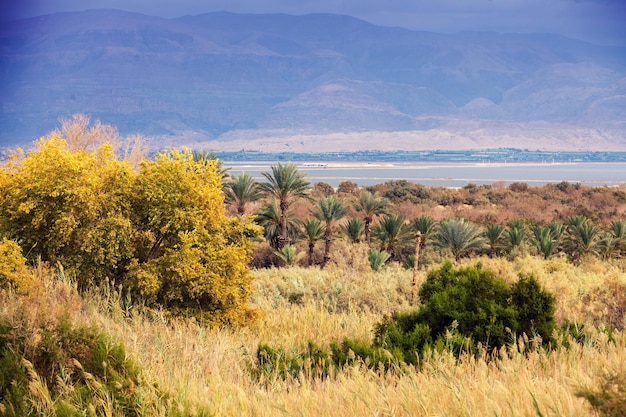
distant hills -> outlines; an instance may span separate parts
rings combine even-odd
[[[153,147],[190,146],[224,150],[249,149],[307,151],[337,151],[373,149],[461,149],[503,147],[560,150],[626,150],[626,48],[600,46],[549,34],[524,35],[489,33],[463,33],[448,35],[377,26],[348,16],[321,14],[301,16],[216,13],[167,19],[113,10],[94,10],[78,13],[61,13],[12,22],[0,28],[0,146],[26,144],[58,126],[58,118],[81,112],[118,127],[123,134],[141,133],[153,138]]]

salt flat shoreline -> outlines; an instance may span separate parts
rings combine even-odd
[[[395,180],[405,180],[430,186],[461,187],[471,183],[479,185],[501,183],[525,182],[531,185],[544,185],[550,183],[569,182],[592,186],[626,186],[626,162],[588,162],[584,161],[534,162],[519,161],[513,162],[457,162],[453,161],[395,162],[374,161],[370,162],[354,161],[299,161],[295,163],[311,183],[324,182],[336,186],[343,181],[351,181],[361,186],[373,185]],[[224,167],[230,169],[231,176],[245,171],[259,181],[265,181],[262,173],[270,171],[271,166],[275,165],[280,161],[224,161]]]
[[[354,161],[337,162],[315,161],[243,161],[239,160],[235,161],[223,160],[224,166],[243,167],[260,167],[289,163],[293,163],[297,166],[309,169],[312,168],[390,168],[409,169],[414,168],[419,169],[433,167],[437,168],[476,167],[491,167],[495,168],[504,167],[531,167],[593,165],[622,165],[626,164],[625,162],[603,161],[567,161],[543,162],[539,161],[489,162],[451,161],[436,161],[392,162],[376,161],[372,162]]]

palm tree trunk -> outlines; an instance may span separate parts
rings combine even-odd
[[[332,238],[332,230],[330,226],[331,225],[327,225],[325,233],[324,232],[325,246],[324,255],[322,264],[322,268],[325,267],[330,258],[330,250]]]
[[[308,265],[309,267],[313,265],[313,261],[314,249],[315,243],[311,241],[308,245]]]
[[[281,217],[281,235],[279,243],[278,241],[279,250],[283,248],[288,242],[287,219],[287,211],[289,207],[288,203],[284,201],[280,201]]]
[[[364,228],[365,240],[369,248],[370,246],[371,248],[370,235],[370,230],[371,220],[373,220],[369,217],[365,217],[364,220]]]
[[[417,288],[418,274],[419,256],[421,245],[421,232],[417,230],[416,236],[415,253],[415,257],[413,269],[412,285],[411,304],[416,306],[417,298]]]

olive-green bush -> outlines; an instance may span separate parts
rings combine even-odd
[[[510,286],[503,280],[490,271],[483,269],[480,263],[473,266],[456,269],[447,261],[442,267],[429,273],[419,293],[422,304],[415,312],[397,313],[378,324],[375,331],[375,345],[387,349],[407,363],[416,364],[426,350],[447,348],[474,353],[489,352],[505,345],[515,343],[518,336],[525,334],[536,342],[548,347],[553,342],[555,297],[542,289],[534,276],[521,276],[519,281]]]
[[[549,348],[555,345],[553,335],[555,328],[554,310],[555,298],[541,287],[533,275],[522,275],[516,283],[510,285],[490,271],[483,269],[481,264],[455,269],[449,261],[439,268],[430,272],[419,293],[422,303],[416,311],[400,313],[384,318],[375,327],[373,344],[347,339],[331,343],[330,352],[316,346],[313,351],[310,344],[307,352],[290,354],[263,345],[259,347],[257,367],[267,373],[270,369],[277,370],[283,376],[287,374],[296,375],[302,372],[320,372],[316,361],[302,362],[303,359],[324,357],[324,373],[327,373],[328,364],[339,368],[361,362],[375,369],[388,369],[395,364],[406,364],[417,365],[427,352],[447,350],[456,354],[478,354],[489,353],[505,345],[516,346],[522,350],[542,346]],[[526,335],[533,343],[517,345],[517,336]]]

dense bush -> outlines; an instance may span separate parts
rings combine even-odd
[[[376,329],[375,345],[388,349],[408,363],[417,363],[417,354],[421,355],[429,349],[453,345],[468,352],[479,352],[481,347],[489,351],[515,341],[516,336],[525,334],[529,337],[539,336],[544,346],[552,342],[552,333],[555,327],[554,314],[555,297],[545,291],[532,276],[522,276],[518,282],[511,286],[491,272],[483,269],[480,265],[454,270],[448,261],[439,269],[430,272],[419,293],[422,304],[416,312],[398,313],[380,323]]]
[[[324,378],[328,376],[332,360],[331,360],[328,352],[314,343],[309,341],[306,351],[302,353],[289,354],[282,349],[275,349],[266,344],[259,344],[257,351],[257,365],[252,371],[257,378],[266,378],[274,376],[279,376],[282,378],[297,378],[302,374],[313,377]]]
[[[0,171],[0,233],[18,242],[29,259],[39,258],[54,265],[59,262],[85,285],[92,277],[97,280],[115,276],[125,260],[132,256],[132,229],[129,217],[131,200],[132,170],[128,163],[117,161],[111,147],[106,144],[94,152],[70,151],[65,141],[56,136],[47,140],[43,139],[36,144],[36,148],[23,158],[13,160]]]
[[[373,346],[369,343],[345,338],[341,343],[336,341],[331,343],[332,360],[335,366],[340,367],[357,365],[363,363],[370,367],[379,368],[381,365],[383,369],[387,370],[398,363],[397,357],[395,357],[388,351],[382,348]]]
[[[62,321],[54,327],[33,329],[26,326],[17,326],[13,323],[0,323],[0,410],[5,416],[48,415],[79,415],[81,410],[93,410],[94,415],[104,415],[111,412],[117,415],[140,416],[146,404],[142,404],[140,388],[143,384],[140,371],[137,365],[127,358],[124,346],[120,343],[111,342],[107,336],[93,326],[76,326],[67,321]]]
[[[381,187],[387,187],[388,189],[382,193],[383,196],[395,203],[403,201],[409,201],[413,203],[417,203],[423,200],[429,199],[430,195],[428,189],[423,185],[410,182],[406,180],[393,180],[386,183]],[[375,186],[366,188],[373,193],[377,191]]]
[[[555,298],[543,289],[532,275],[522,275],[516,283],[510,285],[490,271],[483,269],[480,264],[455,270],[450,262],[446,262],[438,269],[430,272],[419,293],[422,304],[416,311],[395,314],[385,318],[375,326],[375,336],[372,344],[345,339],[341,343],[332,342],[330,354],[316,346],[317,358],[323,355],[325,367],[329,362],[338,367],[362,362],[371,367],[377,368],[382,365],[386,369],[396,362],[417,365],[426,352],[430,350],[477,354],[488,353],[505,345],[515,345],[518,336],[525,335],[534,342],[524,348],[553,345]],[[259,349],[258,367],[266,372],[270,369],[277,369],[283,376],[286,372],[292,375],[305,371],[312,372],[310,368],[303,368],[298,360],[312,358],[311,344],[307,353],[290,356],[281,350],[274,350],[263,344]],[[314,367],[317,373],[322,372]]]
[[[250,239],[260,232],[246,217],[226,218],[217,160],[197,162],[190,151],[160,153],[153,161],[144,161],[136,173],[128,162],[118,161],[110,146],[104,145],[94,151],[70,150],[64,140],[56,136],[40,141],[28,155],[14,159],[0,170],[0,234],[17,241],[31,262],[39,259],[52,265],[61,264],[82,289],[114,280],[131,289],[149,305],[162,305],[173,311],[188,310],[213,323],[242,324],[252,317],[246,306],[251,290],[252,276],[247,266],[251,254]],[[11,281],[5,270],[3,281]]]
[[[156,156],[156,160],[145,162],[135,182],[133,205],[136,216],[135,231],[142,237],[135,243],[136,253],[129,265],[126,282],[149,303],[158,303],[174,310],[190,309],[203,318],[216,323],[242,324],[251,317],[246,305],[251,292],[252,276],[247,266],[251,254],[250,239],[258,233],[258,228],[243,218],[226,218],[221,193],[221,182],[215,163],[199,164],[194,162],[190,153],[173,151]]]
[[[326,378],[332,374],[332,370],[342,369],[347,366],[357,366],[362,364],[375,369],[388,370],[393,366],[398,364],[398,360],[385,349],[373,346],[367,342],[345,339],[341,342],[333,341],[330,346],[330,351],[321,347],[312,341],[308,341],[307,348],[302,352],[289,353],[281,348],[273,348],[266,344],[260,344],[257,350],[256,363],[251,370],[252,374],[259,379],[278,377],[284,379],[301,377]]]

